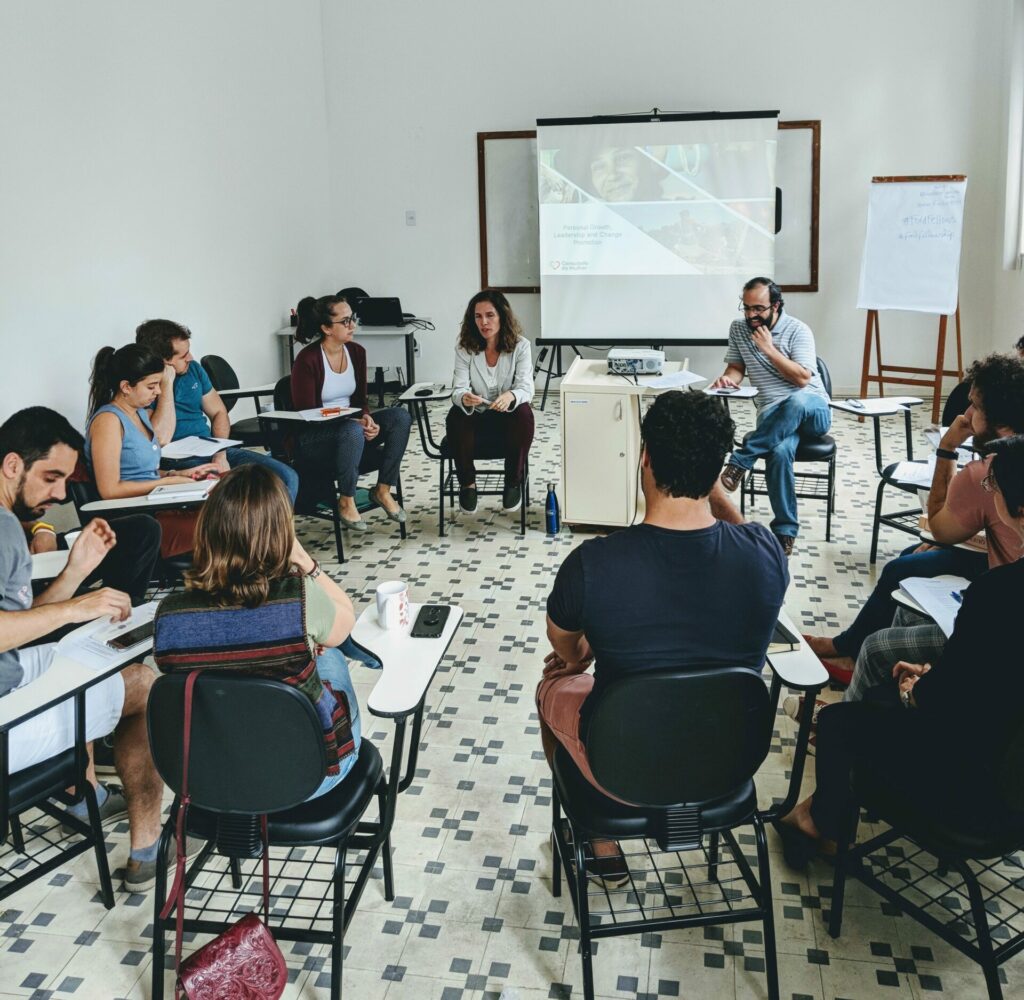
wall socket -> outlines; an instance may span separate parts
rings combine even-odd
[[[416,214],[415,210],[406,210],[405,215],[405,225],[412,227],[416,226]]]

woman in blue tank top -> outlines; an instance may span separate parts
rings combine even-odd
[[[183,473],[164,475],[159,469],[161,448],[150,421],[148,409],[159,395],[164,361],[134,343],[116,350],[106,346],[98,352],[93,365],[85,455],[99,494],[104,499],[118,499],[145,496],[158,485],[184,483],[207,477],[216,470],[212,464],[198,466]],[[196,514],[194,510],[157,512],[163,531],[161,555],[167,557],[191,551]]]

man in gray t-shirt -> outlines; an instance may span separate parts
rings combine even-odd
[[[825,435],[831,424],[829,399],[818,373],[813,334],[807,325],[783,312],[781,289],[767,277],[756,277],[744,284],[741,308],[745,318],[731,323],[725,371],[712,385],[716,388],[738,387],[745,374],[756,389],[757,425],[739,449],[734,450],[720,480],[726,489],[734,492],[759,457],[765,457],[767,489],[774,516],[770,526],[789,556],[799,529],[793,469],[794,454],[800,437]]]

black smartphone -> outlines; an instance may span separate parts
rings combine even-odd
[[[435,605],[424,605],[419,611],[411,631],[411,636],[419,638],[438,638],[442,633],[451,610],[449,606]]]
[[[106,645],[112,649],[123,650],[132,647],[153,634],[154,628],[154,621],[149,621],[128,631],[119,634],[107,640]]]
[[[729,387],[722,386],[715,391],[720,394],[731,394],[739,391],[739,387],[735,386]]]

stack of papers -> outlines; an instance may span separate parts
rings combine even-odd
[[[932,618],[948,638],[952,633],[956,617],[962,605],[962,593],[969,585],[969,581],[963,577],[951,575],[942,575],[932,578],[906,578],[900,585],[900,591],[918,605],[925,614]]]
[[[205,500],[217,480],[201,480],[196,482],[172,484],[158,486],[145,496],[146,502],[160,503]]]
[[[731,389],[715,388],[708,387],[703,390],[706,394],[728,398],[752,398],[758,394],[758,390],[752,386],[742,386],[736,390]]]
[[[924,462],[908,461],[902,461],[897,463],[891,478],[901,483],[906,483],[930,489],[934,474],[935,458],[933,456]]]
[[[674,373],[662,375],[651,378],[646,378],[642,384],[647,388],[659,389],[664,388],[679,388],[708,380],[704,377],[684,369]]]
[[[240,440],[191,435],[171,442],[161,449],[161,457],[168,459],[182,459],[194,457],[210,457],[227,448],[243,444]]]

